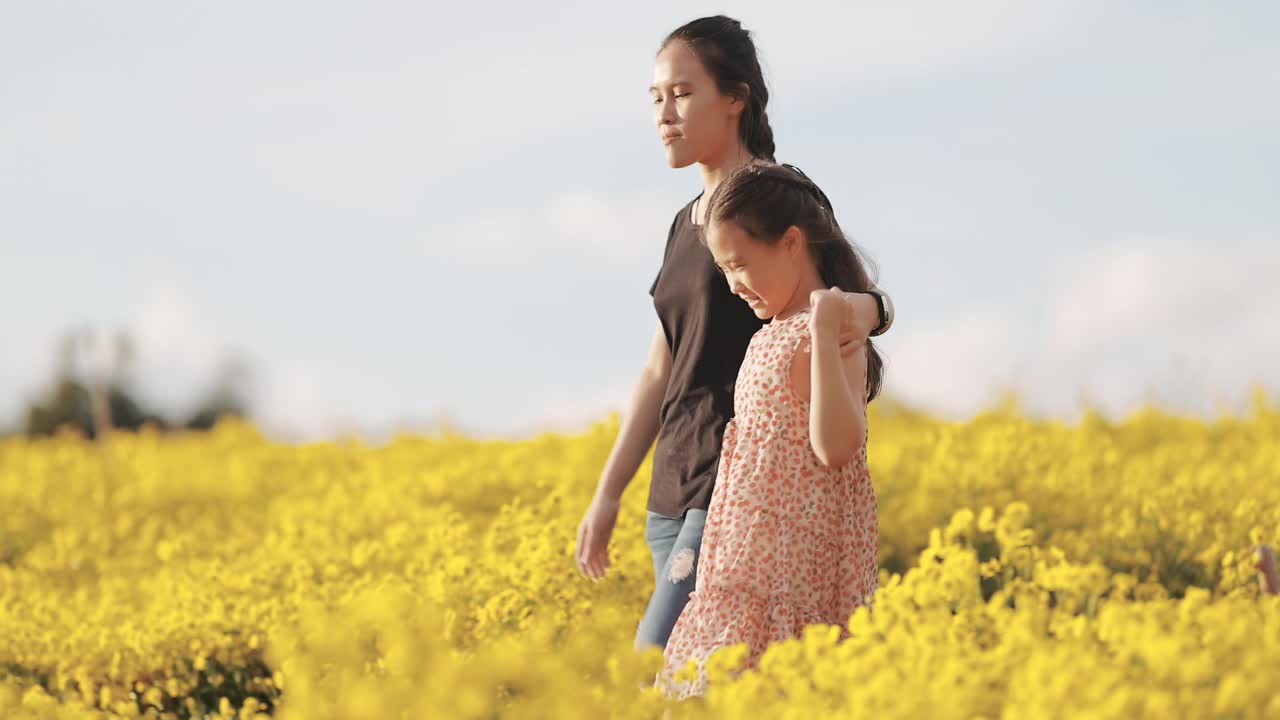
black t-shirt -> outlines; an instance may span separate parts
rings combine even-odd
[[[751,307],[731,292],[725,278],[718,270],[710,252],[700,241],[702,227],[693,223],[690,213],[696,198],[679,211],[670,228],[662,266],[650,290],[672,357],[671,373],[660,412],[660,428],[655,449],[648,510],[671,517],[681,517],[689,509],[709,509],[725,426],[733,414],[734,384],[751,336],[768,321],[757,318]]]

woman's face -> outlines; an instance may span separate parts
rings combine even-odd
[[[734,141],[737,130],[737,118],[742,109],[742,102],[734,97],[722,95],[701,61],[684,42],[672,41],[658,55],[654,64],[653,84],[650,89],[653,104],[654,122],[665,150],[669,167],[682,168],[721,153],[727,144]]]
[[[731,291],[750,306],[759,319],[771,318],[783,312],[792,301],[801,279],[801,253],[807,252],[804,241],[797,228],[791,228],[772,246],[753,238],[734,222],[710,222],[705,230],[706,242],[716,264],[725,277]]]

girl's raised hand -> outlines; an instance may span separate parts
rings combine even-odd
[[[809,294],[811,313],[809,321],[810,336],[815,339],[820,335],[826,335],[839,340],[844,344],[847,335],[851,336],[856,333],[857,327],[856,318],[853,307],[845,298],[845,293],[837,287],[815,290]],[[849,337],[854,340],[860,339]]]
[[[817,313],[817,304],[822,303],[833,305],[828,301],[823,301],[819,296],[835,297],[841,299],[847,307],[847,313],[840,312],[838,308],[830,308],[830,315],[839,315],[842,320],[839,327],[838,336],[841,357],[846,358],[851,356],[864,346],[868,338],[866,323],[859,321],[855,299],[862,297],[861,293],[844,292],[837,287],[833,287],[828,290],[818,290],[811,293],[810,302],[814,312],[810,319],[810,334],[812,339],[817,326],[814,322],[814,317]]]

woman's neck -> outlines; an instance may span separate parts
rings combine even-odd
[[[695,216],[698,224],[705,222],[705,213],[706,203],[719,185],[732,171],[751,162],[755,159],[737,139],[714,157],[699,162],[699,169],[703,178],[704,192],[695,209]]]

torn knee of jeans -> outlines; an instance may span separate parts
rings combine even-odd
[[[673,558],[670,565],[669,576],[670,581],[674,583],[678,583],[688,578],[693,570],[695,557],[695,551],[691,548],[684,548],[677,553]]]

